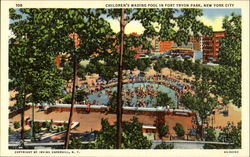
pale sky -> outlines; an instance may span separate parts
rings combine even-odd
[[[215,31],[221,31],[223,30],[222,27],[223,18],[228,15],[229,15],[233,12],[235,12],[237,14],[241,14],[241,10],[239,9],[203,9],[204,16],[198,18],[198,20],[202,21],[205,25],[210,26],[212,26],[214,32]],[[128,34],[132,33],[133,32],[137,32],[138,34],[142,34],[144,30],[144,29],[140,22],[138,21],[131,21],[125,28],[125,33]],[[117,20],[111,19],[107,19],[107,20],[111,25],[111,27],[115,33],[119,32],[120,26],[119,21]]]

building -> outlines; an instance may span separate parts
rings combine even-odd
[[[159,44],[159,52],[164,52],[172,49],[172,47],[174,43],[174,41],[160,41]]]
[[[211,36],[203,36],[202,42],[203,50],[203,61],[206,62],[210,61],[214,62],[212,61],[217,61],[218,59],[220,44],[220,39],[224,37],[225,37],[225,32],[223,31],[216,31],[218,32],[213,32],[213,35]]]
[[[202,45],[200,41],[200,37],[198,38],[193,37],[195,36],[190,36],[189,41],[187,45],[185,44],[180,45],[182,46],[178,46],[175,42],[171,40],[172,41],[159,41],[159,39],[157,38],[151,41],[153,49],[155,49],[156,52],[164,52],[170,50],[174,48],[186,48],[191,49],[195,51],[201,51],[202,47]]]
[[[58,55],[55,59],[55,63],[57,67],[60,67],[61,65],[61,57]]]
[[[201,51],[202,49],[202,45],[201,38],[199,37],[197,38],[193,36],[192,35],[189,39],[189,42],[193,43],[193,49],[196,51]]]

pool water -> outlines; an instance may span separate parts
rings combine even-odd
[[[164,93],[167,93],[170,98],[171,98],[175,108],[177,105],[177,101],[176,92],[170,88],[165,85],[160,84],[156,83],[129,83],[123,85],[123,91],[128,92],[126,91],[134,92],[136,88],[143,88],[145,92],[149,87],[151,91],[160,91]],[[131,106],[135,107],[136,105],[138,100],[142,102],[147,104],[147,107],[153,107],[156,103],[156,99],[155,97],[151,95],[147,95],[141,98],[139,98],[137,94],[133,94],[133,96],[129,96],[123,97],[123,100],[127,99],[129,101],[125,101],[124,106]],[[112,92],[117,91],[117,87],[116,86],[114,87],[107,88],[97,92],[92,93],[87,96],[89,102],[91,103],[95,102],[93,101],[95,100],[97,104],[102,105],[106,105],[108,104],[109,98],[107,94],[106,95],[106,90],[111,90]]]

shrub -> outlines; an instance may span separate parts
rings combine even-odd
[[[82,149],[83,146],[82,141],[80,138],[76,137],[74,139],[73,137],[70,141],[69,145],[69,149]]]
[[[43,122],[42,126],[43,128],[47,128],[49,130],[51,128],[52,122],[46,121],[44,122]]]
[[[20,128],[20,123],[18,122],[14,122],[14,128],[16,129]]]
[[[63,98],[63,103],[66,104],[70,104],[71,102],[71,97],[72,97],[71,93],[66,94]]]
[[[9,131],[8,129],[9,134],[12,134],[16,132],[9,127]]]
[[[58,131],[58,126],[56,125],[52,125],[52,130],[54,131]]]
[[[34,133],[40,133],[41,131],[41,127],[39,123],[40,122],[34,122],[34,127],[33,125]]]
[[[174,147],[174,145],[172,144],[168,144],[167,146],[166,142],[162,141],[162,143],[157,145],[156,146],[154,149],[173,149]]]
[[[176,123],[176,124],[173,128],[175,131],[177,135],[177,136],[181,137],[184,136],[185,132],[182,125],[180,123]]]
[[[209,128],[205,128],[205,141],[216,141],[216,133],[214,129],[210,127]]]
[[[58,125],[58,130],[56,131],[61,132],[65,130],[65,129],[64,125],[60,125],[59,127]]]
[[[169,129],[168,125],[162,124],[164,125],[160,125],[158,128],[159,137],[161,138],[165,136],[169,131]]]
[[[30,135],[30,130],[24,130],[24,138],[26,139],[30,139],[31,138]]]

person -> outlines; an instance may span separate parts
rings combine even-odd
[[[87,106],[86,110],[88,114],[89,112],[90,114],[90,103],[88,103]]]
[[[111,108],[111,105],[107,105],[106,111],[105,114],[107,115],[109,112]]]

